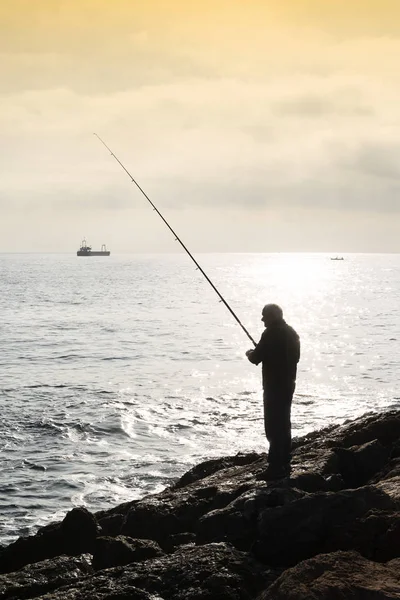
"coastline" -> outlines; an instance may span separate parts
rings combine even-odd
[[[379,413],[368,413],[358,419],[329,427],[294,440],[292,477],[274,482],[265,482],[261,476],[266,467],[266,455],[253,452],[201,462],[163,491],[107,510],[91,513],[84,508],[74,508],[61,521],[42,528],[34,535],[20,539],[0,550],[0,598],[42,598],[46,600],[120,599],[125,598],[178,600],[199,598],[285,600],[326,597],[347,590],[348,596],[361,599],[374,589],[378,598],[400,598],[400,409]]]

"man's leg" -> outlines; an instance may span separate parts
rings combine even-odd
[[[264,390],[264,424],[266,437],[269,443],[268,460],[268,465],[272,468],[276,468],[280,466],[280,456],[282,452],[280,445],[281,437],[280,433],[281,427],[281,420],[279,413],[279,397],[276,393],[276,390],[269,390]]]
[[[270,444],[268,456],[268,467],[272,474],[276,473],[280,474],[285,473],[290,471],[291,450],[291,404],[293,393],[290,389],[278,389],[268,389],[264,391],[264,420],[266,436]]]
[[[291,455],[291,398],[283,396],[282,399],[282,404],[280,412],[280,422],[279,429],[280,433],[279,446],[279,460],[283,468],[290,469]]]

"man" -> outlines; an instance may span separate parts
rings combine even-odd
[[[265,433],[269,442],[268,467],[265,475],[267,479],[277,479],[290,475],[291,445],[291,422],[290,417],[292,400],[296,382],[297,364],[300,358],[300,340],[297,332],[284,321],[282,308],[275,304],[267,304],[262,311],[262,320],[266,328],[259,342],[255,348],[247,351],[246,355],[250,362],[257,365],[262,361],[262,371]]]

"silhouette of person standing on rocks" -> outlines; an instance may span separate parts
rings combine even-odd
[[[296,383],[297,364],[300,358],[300,338],[294,329],[285,322],[282,309],[277,304],[267,304],[262,311],[262,320],[266,328],[262,335],[260,340],[256,347],[247,351],[246,356],[250,362],[257,365],[262,362],[262,370],[264,415],[264,421],[266,437],[269,442],[268,465],[267,470],[264,475],[266,479],[278,479],[290,475],[291,447],[291,405]]]

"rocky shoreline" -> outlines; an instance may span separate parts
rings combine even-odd
[[[339,426],[333,426],[294,440],[292,477],[273,482],[263,481],[267,455],[254,453],[223,457],[198,464],[163,492],[92,514],[84,508],[73,508],[61,522],[42,527],[36,535],[22,538],[0,550],[0,600],[39,598],[45,600],[284,600],[327,599],[378,600],[400,598],[400,410],[370,414]]]

